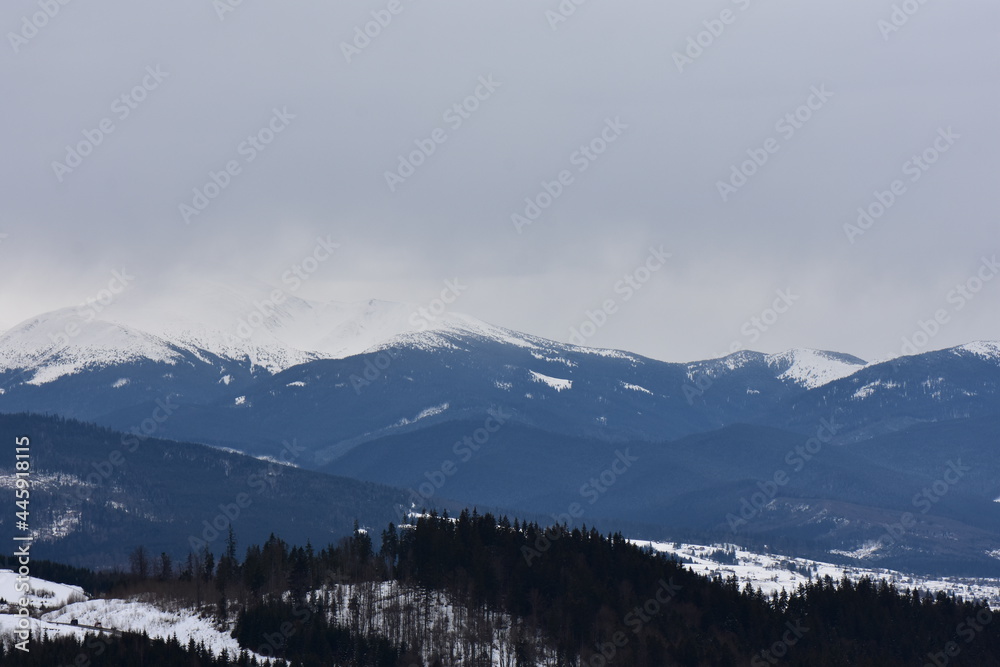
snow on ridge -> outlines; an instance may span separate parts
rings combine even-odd
[[[162,338],[137,329],[79,314],[76,309],[66,308],[20,323],[0,336],[0,371],[23,370],[31,372],[27,384],[39,385],[48,383],[66,375],[78,373],[87,368],[101,368],[145,360],[174,365],[183,357],[178,349]]]
[[[883,545],[880,540],[875,540],[866,542],[860,546],[853,550],[831,550],[830,553],[837,555],[841,555],[850,558],[861,560],[872,558],[882,549]]]
[[[529,369],[533,380],[537,382],[541,382],[553,388],[558,392],[560,392],[565,389],[572,389],[572,380],[551,377]]]
[[[953,349],[971,353],[987,360],[991,360],[1000,362],[1000,342],[994,341],[976,341]]]
[[[410,425],[421,420],[441,413],[447,410],[450,406],[450,404],[446,402],[437,406],[427,408],[418,413],[413,419],[406,418],[402,418],[391,426],[392,428]]]
[[[868,397],[874,393],[876,389],[880,388],[887,389],[892,389],[901,387],[901,384],[893,381],[875,380],[857,389],[852,396],[852,398],[863,399]]]
[[[852,358],[823,351],[807,349],[794,349],[778,354],[768,355],[766,359],[769,366],[789,365],[777,379],[792,382],[807,389],[813,389],[853,374],[867,365],[860,360],[853,361]]]
[[[653,392],[641,386],[625,382],[621,382],[622,386],[627,389],[634,391],[645,393],[649,395],[653,395]]]
[[[750,350],[740,350],[720,358],[687,363],[687,377],[694,382],[699,376],[707,376],[713,378],[750,366],[762,364],[778,373],[777,378],[783,381],[793,383],[806,389],[813,389],[850,375],[866,366],[866,362],[848,355],[815,350],[797,348],[774,354],[766,354]]]
[[[443,404],[425,409],[417,415],[414,421],[418,421],[424,418],[439,414],[445,411],[451,406],[446,402]]]
[[[726,373],[737,370],[766,358],[762,353],[746,350],[741,350],[719,358],[690,362],[686,364],[686,371],[688,379],[693,382],[697,381],[699,377],[706,376],[710,378],[716,378]]]

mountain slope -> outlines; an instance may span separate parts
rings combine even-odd
[[[142,543],[153,554],[167,553],[179,560],[206,542],[215,553],[220,552],[230,524],[241,541],[261,541],[278,528],[286,539],[323,544],[352,533],[355,519],[367,525],[382,525],[398,517],[397,507],[407,501],[404,493],[376,484],[305,471],[292,466],[299,452],[293,441],[274,453],[274,461],[265,461],[200,445],[131,436],[59,418],[0,414],[0,432],[13,443],[14,436],[29,436],[32,466],[30,525],[35,536],[32,557],[105,568],[124,564],[123,556]],[[14,507],[13,458],[0,469],[0,497]],[[0,533],[9,541],[14,532],[13,513],[0,518]]]

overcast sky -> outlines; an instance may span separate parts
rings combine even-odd
[[[796,346],[839,350],[870,359],[891,356],[931,318],[942,321],[935,335],[916,338],[920,350],[1000,337],[1000,280],[989,261],[997,251],[999,5],[993,0],[918,3],[883,0],[820,0],[816,2],[592,0],[581,5],[553,0],[412,0],[361,2],[206,0],[70,2],[10,0],[1,7],[0,90],[4,112],[0,193],[0,328],[95,295],[122,269],[136,277],[126,289],[140,295],[168,290],[178,277],[282,284],[282,274],[314,253],[319,237],[341,245],[296,291],[299,297],[346,301],[374,298],[428,305],[456,277],[466,288],[450,308],[493,323],[564,341],[592,315],[604,326],[584,327],[587,344],[627,349],[672,362],[718,356],[739,345],[771,353]],[[883,214],[859,225],[859,206]],[[546,206],[535,215],[526,198]]]

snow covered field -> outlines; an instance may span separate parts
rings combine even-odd
[[[22,597],[26,597],[29,605],[37,609],[45,608],[56,609],[64,606],[71,601],[85,600],[87,597],[80,587],[51,582],[33,577],[29,577],[30,590],[23,592],[19,592],[16,587],[17,583],[17,574],[10,570],[0,568],[0,599],[11,605],[16,604]]]
[[[657,551],[674,555],[693,571],[708,576],[720,576],[724,579],[734,574],[742,586],[747,583],[768,595],[783,589],[791,593],[801,584],[829,575],[835,582],[846,576],[854,582],[866,576],[876,579],[885,579],[901,589],[915,588],[933,593],[940,591],[967,599],[986,599],[993,608],[1000,609],[1000,579],[923,578],[885,569],[873,569],[838,565],[808,559],[750,552],[731,545],[715,545],[709,546],[666,542],[632,541],[639,546],[648,546]],[[716,554],[721,550],[734,553],[734,562],[730,564]]]
[[[193,608],[180,606],[172,607],[159,603],[155,604],[139,599],[96,599],[72,604],[42,616],[42,621],[67,624],[76,619],[80,625],[94,626],[99,622],[103,628],[125,631],[145,632],[152,638],[168,639],[175,635],[182,644],[192,638],[197,645],[204,643],[216,656],[226,649],[230,655],[239,654],[240,650],[237,640],[230,636],[233,627],[219,628],[213,619],[204,617]],[[62,624],[58,629],[73,628]]]
[[[486,649],[494,665],[509,664],[514,637],[525,630],[506,614],[470,615],[469,611],[439,593],[428,593],[389,582],[332,586],[314,592],[325,599],[333,621],[363,633],[375,632],[394,640],[422,643],[427,661],[442,654],[454,659],[463,657],[469,649],[454,632],[455,628],[473,626],[478,629],[480,641],[487,636]],[[86,600],[81,588],[32,578],[33,593],[29,598],[37,609],[53,609],[30,621],[32,636],[83,636],[99,623],[106,630],[145,632],[152,638],[169,639],[175,635],[182,644],[191,639],[216,653],[240,654],[240,647],[232,635],[232,623],[221,626],[194,608],[141,598]],[[920,578],[890,570],[842,566],[808,559],[750,552],[731,545],[702,545],[634,540],[635,544],[674,556],[697,574],[726,578],[735,575],[741,587],[747,583],[768,595],[783,590],[790,592],[808,581],[829,576],[837,582],[845,575],[854,582],[866,576],[891,581],[900,589],[913,588],[934,593],[940,591],[967,599],[986,599],[994,609],[1000,609],[1000,579]],[[0,570],[0,595],[10,603],[21,596],[15,588],[16,574],[9,570]],[[13,644],[19,616],[0,613],[0,643]],[[267,658],[255,653],[260,661]],[[362,608],[369,612],[356,614]]]

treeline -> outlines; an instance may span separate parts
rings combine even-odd
[[[223,650],[220,655],[213,655],[205,646],[197,646],[192,642],[183,645],[178,639],[152,639],[144,633],[125,633],[119,637],[107,640],[90,637],[83,640],[67,637],[48,639],[40,644],[32,643],[30,651],[26,652],[0,645],[0,661],[6,667],[230,667],[257,667],[260,663],[246,652],[231,657]],[[288,667],[284,661],[277,661],[270,667]]]
[[[633,545],[620,534],[602,535],[592,529],[550,529],[466,511],[456,518],[431,514],[401,528],[389,524],[376,546],[365,530],[323,549],[291,546],[273,536],[263,545],[250,545],[240,559],[232,533],[219,559],[206,550],[177,565],[136,550],[127,582],[110,592],[117,596],[150,591],[195,605],[210,605],[218,619],[233,624],[240,647],[304,667],[335,665],[379,666],[480,665],[595,667],[626,665],[633,667],[758,665],[884,667],[931,664],[1000,667],[1000,633],[990,610],[979,602],[898,589],[884,582],[819,579],[790,592],[767,596],[735,580],[705,579],[665,556]]]

